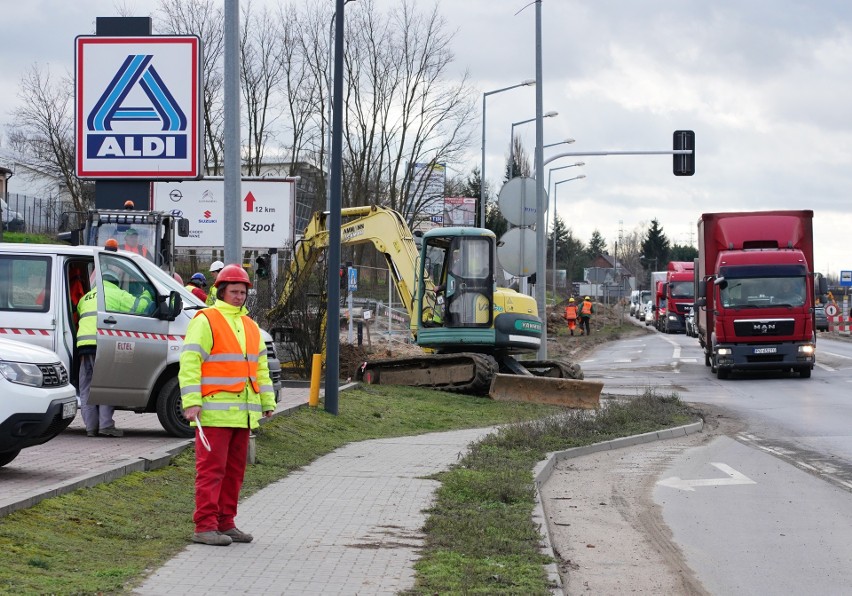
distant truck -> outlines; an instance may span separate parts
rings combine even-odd
[[[699,252],[695,282],[698,336],[705,355],[705,364],[721,379],[727,378],[733,370],[779,369],[798,372],[802,378],[809,378],[815,363],[816,338],[814,316],[815,284],[813,245],[812,210],[795,211],[736,212],[703,214],[698,222]],[[817,290],[825,294],[825,280],[820,275]]]
[[[666,315],[660,319],[659,328],[666,333],[675,333],[686,332],[686,317],[693,308],[694,300],[694,265],[693,261],[687,262],[673,261],[668,263],[664,288],[664,293],[666,305]]]
[[[666,315],[666,302],[665,287],[667,271],[657,271],[651,273],[651,288],[653,305],[652,310],[654,316],[652,323],[658,330],[662,331],[661,321],[665,319]],[[646,325],[648,323],[646,318]]]

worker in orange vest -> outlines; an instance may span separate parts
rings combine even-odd
[[[570,335],[574,336],[574,329],[576,328],[578,316],[578,308],[573,297],[569,299],[569,302],[565,308],[565,312],[564,317],[566,319],[568,328],[570,332]]]
[[[251,281],[241,266],[232,264],[223,267],[215,282],[218,292],[215,306],[198,311],[188,326],[180,359],[179,379],[184,416],[197,427],[195,446],[196,466],[194,532],[192,541],[207,545],[226,546],[234,542],[247,543],[252,541],[252,535],[237,528],[235,523],[238,501],[246,466],[250,432],[257,428],[261,417],[271,417],[276,406],[276,398],[269,372],[266,347],[257,324],[249,317],[245,304]]]
[[[594,312],[594,306],[589,296],[585,296],[579,310],[581,334],[590,335],[590,320],[591,316]]]
[[[125,243],[122,250],[124,250],[140,254],[148,258],[148,251],[147,247],[138,243],[139,238],[139,234],[137,230],[133,228],[128,228],[125,233]]]

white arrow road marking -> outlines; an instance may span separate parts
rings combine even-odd
[[[690,491],[695,491],[695,487],[710,486],[724,486],[754,484],[757,483],[724,463],[712,462],[710,464],[729,476],[725,478],[695,479],[682,479],[678,477],[671,477],[658,481],[656,484],[681,490]]]

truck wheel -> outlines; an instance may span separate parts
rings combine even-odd
[[[726,369],[718,368],[717,371],[717,378],[720,380],[724,380],[729,378],[730,374],[730,369]]]
[[[20,452],[20,450],[11,451],[0,453],[0,467],[4,466],[14,460]]]
[[[195,431],[188,421],[183,417],[179,385],[177,377],[172,377],[163,386],[158,394],[157,403],[157,413],[159,421],[168,434],[176,437],[189,438],[194,437]]]
[[[799,372],[801,378],[806,379],[811,377],[811,375],[812,369],[808,366],[804,367],[799,368],[798,372]]]

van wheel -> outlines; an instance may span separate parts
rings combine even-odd
[[[189,438],[194,437],[195,431],[188,421],[183,417],[179,385],[177,377],[173,377],[166,382],[161,389],[158,395],[157,402],[157,413],[159,421],[168,434],[176,437]]]
[[[0,467],[4,466],[14,460],[20,452],[20,450],[11,451],[0,453]]]

